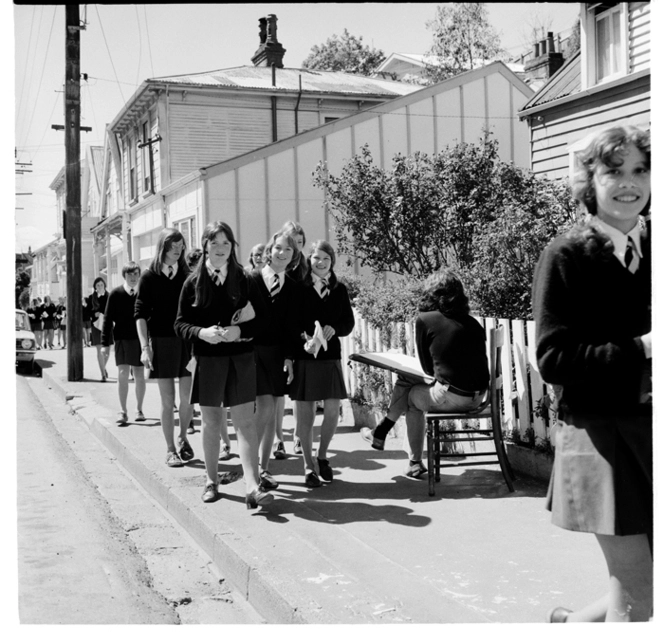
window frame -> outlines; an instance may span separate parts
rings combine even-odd
[[[141,154],[142,176],[142,191],[143,197],[152,193],[152,178],[150,164],[151,145],[146,145],[140,149]],[[151,126],[149,113],[141,123],[140,126],[141,139],[142,143],[151,139]]]

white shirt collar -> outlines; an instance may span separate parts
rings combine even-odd
[[[179,267],[177,261],[176,263],[170,266],[165,263],[162,264],[162,273],[168,277],[169,275],[169,268],[173,267],[173,276],[177,275]]]
[[[269,290],[272,285],[275,274],[279,278],[280,288],[283,284],[285,279],[285,272],[277,273],[274,270],[268,263],[261,270],[262,275],[265,283]]]
[[[638,223],[626,234],[611,226],[596,216],[592,218],[597,227],[610,238],[614,245],[614,255],[618,258],[620,262],[624,264],[624,258],[626,250],[628,237],[632,238],[636,252],[641,259],[642,255],[640,241],[640,229]]]
[[[205,264],[209,274],[210,274],[211,278],[215,272],[219,269],[219,274],[222,279],[222,283],[224,281],[228,273],[228,262],[226,262],[217,270],[213,265],[208,257]]]
[[[132,287],[130,287],[126,281],[124,281],[123,286],[127,294],[131,294]],[[133,287],[134,295],[135,295],[137,290],[137,286],[135,287]]]

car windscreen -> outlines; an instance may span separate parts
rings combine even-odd
[[[15,316],[15,328],[18,330],[30,330],[28,318],[26,314],[17,312]]]

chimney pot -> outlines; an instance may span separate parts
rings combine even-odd
[[[259,19],[259,24],[260,44],[258,49],[252,57],[252,63],[256,66],[272,67],[283,68],[283,57],[286,51],[277,39],[277,17],[274,13]]]
[[[534,54],[535,58],[539,57],[540,53],[540,45],[537,41],[534,46]]]

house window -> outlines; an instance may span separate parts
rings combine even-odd
[[[178,222],[174,222],[173,226],[181,232],[185,240],[186,248],[188,251],[197,247],[195,224],[195,217],[189,218]]]
[[[602,3],[595,9],[596,79],[598,83],[615,76],[625,73],[624,67],[625,59],[625,44],[622,32],[621,15],[621,3]]]
[[[144,193],[150,192],[152,187],[151,178],[151,170],[150,161],[151,145],[146,145],[141,148],[141,156],[143,179],[143,184],[142,188]],[[149,119],[141,124],[141,145],[150,140],[150,128]]]
[[[131,136],[128,138],[129,172],[129,185],[130,201],[133,202],[138,199],[137,182],[137,161],[136,156],[137,148],[137,144],[135,136]]]

